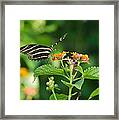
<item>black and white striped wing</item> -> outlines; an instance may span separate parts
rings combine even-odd
[[[49,48],[49,47],[37,44],[29,44],[31,45],[26,45],[20,48],[20,52],[28,55],[31,60],[36,60],[47,59],[48,58],[50,53],[51,53],[52,49],[53,48]]]

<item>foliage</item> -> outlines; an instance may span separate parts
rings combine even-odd
[[[98,88],[92,92],[89,98],[90,99],[98,95],[99,95],[99,88]]]
[[[67,100],[67,95],[63,94],[56,94],[57,100]],[[54,95],[52,94],[49,99],[50,100],[55,100]]]
[[[84,79],[88,79],[87,78],[92,80],[95,79],[99,79],[99,71],[98,67],[90,67],[85,70],[80,66],[80,63],[84,63],[87,64],[89,60],[88,55],[85,55],[85,60],[81,58],[84,58],[84,55],[80,54],[75,52],[76,53],[71,53],[72,55],[71,57],[66,54],[70,52],[66,52],[62,51],[64,52],[58,54],[54,54],[52,59],[53,61],[56,60],[60,61],[61,65],[60,68],[53,67],[53,65],[47,64],[41,66],[35,70],[34,75],[36,77],[38,77],[40,75],[60,75],[65,77],[66,79],[67,77],[68,82],[61,80],[61,82],[69,88],[69,90],[68,97],[64,97],[68,95],[62,94],[55,94],[55,88],[56,88],[55,84],[54,77],[50,77],[49,80],[49,82],[45,83],[48,85],[47,90],[51,90],[53,94],[51,95],[49,99],[53,99],[57,100],[59,99],[63,99],[68,98],[66,99],[70,100],[72,96],[72,91],[73,87],[75,87],[80,90],[81,90],[82,86],[84,82]],[[98,95],[98,92],[94,91],[89,98],[90,99],[95,96]],[[78,75],[76,78],[77,72],[80,72],[81,74],[82,75],[78,77]],[[68,70],[64,69],[67,68]],[[77,81],[74,83],[72,82]],[[65,57],[66,56],[68,57]]]
[[[62,75],[63,77],[64,73],[63,69],[61,69],[57,68],[50,64],[46,64],[44,65],[43,65],[37,68],[34,72],[34,77],[38,77],[40,75]]]
[[[100,99],[98,98],[99,92],[99,67],[94,67],[99,65],[99,21],[97,20],[21,20],[20,23],[20,46],[27,45],[27,44],[34,43],[42,45],[50,46],[56,42],[63,34],[67,32],[68,34],[65,40],[54,48],[55,49],[52,54],[51,52],[50,60],[33,61],[29,60],[27,56],[22,54],[20,56],[20,65],[21,69],[20,69],[21,73],[20,88],[20,99],[44,100],[47,99],[53,100],[55,99],[60,100],[64,100],[69,99],[73,100],[80,99],[78,100],[96,99]],[[74,64],[73,69],[71,68],[71,64],[64,60],[62,59],[72,59],[71,55],[72,57],[73,55],[74,62],[78,61],[78,64]],[[74,51],[80,51],[80,52],[83,56],[79,60],[75,60],[80,56]],[[27,94],[36,93],[38,94],[30,95],[26,95],[25,93],[26,87],[29,93]],[[50,81],[54,81],[50,87],[48,83],[46,83]],[[63,55],[61,60],[58,55],[58,54],[62,55],[66,54],[65,57]],[[70,52],[68,53],[64,53],[61,51],[66,50],[63,52]],[[88,53],[89,56],[85,55]],[[54,78],[51,80],[52,76]],[[87,59],[90,58],[89,60]],[[72,77],[72,82],[71,80]]]
[[[84,75],[83,73],[84,77],[84,78],[89,79],[99,79],[99,68],[97,67],[89,67],[88,69],[84,70]]]

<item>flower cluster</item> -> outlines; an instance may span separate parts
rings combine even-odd
[[[89,60],[89,58],[87,54],[81,56],[81,61],[84,62],[88,62]]]
[[[53,54],[53,59],[52,57],[53,62],[55,60],[60,60],[65,56],[67,52],[63,51],[63,52],[57,54]]]
[[[71,58],[74,60],[80,60],[80,59],[82,56],[83,55],[75,52],[70,53],[72,54]]]
[[[45,84],[49,87],[46,87],[47,90],[55,90],[53,89],[59,87],[57,86],[59,85],[55,84],[54,77],[50,77],[48,82]]]
[[[71,56],[73,60],[81,60],[81,62],[88,62],[89,60],[89,58],[87,54],[85,54],[85,55],[74,52],[70,54],[72,54],[72,56]]]
[[[87,54],[84,55],[76,52],[71,52],[70,55],[67,56],[68,58],[74,61],[79,61],[87,63],[89,60],[89,58]],[[65,57],[67,53],[70,53],[68,52],[63,51],[63,52],[57,54],[53,54],[52,60],[54,61],[55,60],[62,60],[64,57],[64,55]]]

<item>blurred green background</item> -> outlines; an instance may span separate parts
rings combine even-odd
[[[20,23],[20,47],[27,44],[34,43],[40,44],[43,45],[50,46],[59,40],[59,38],[63,36],[66,32],[68,34],[64,41],[59,44],[54,48],[58,50],[59,51],[64,51],[62,50],[71,51],[75,51],[80,53],[87,54],[89,55],[90,61],[89,59],[90,64],[82,64],[82,65],[84,69],[90,66],[99,66],[99,21],[97,20],[21,20]],[[33,82],[34,78],[33,77],[33,71],[39,66],[43,64],[47,63],[47,61],[40,61],[38,62],[29,60],[27,56],[22,54],[20,56],[21,69],[20,67],[20,79],[21,77],[20,84],[20,99],[25,100],[25,99],[32,100],[30,99],[41,100],[47,100],[51,93],[50,92],[46,90],[46,81],[48,81],[47,76],[41,76]],[[79,92],[80,96],[80,99],[85,100],[89,97],[92,91],[99,87],[99,81],[97,80],[94,81],[90,80],[85,80],[84,84],[81,91]],[[61,89],[60,93],[62,93],[67,94],[68,88],[63,85],[60,81],[60,80],[64,78],[55,76],[56,81]],[[92,99],[99,99],[99,96],[96,96],[96,97]],[[78,89],[74,89],[75,92]],[[75,100],[75,95],[74,98]]]

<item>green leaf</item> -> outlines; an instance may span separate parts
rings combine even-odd
[[[77,70],[81,73],[83,74],[83,70],[81,66],[77,66]]]
[[[43,65],[38,68],[34,71],[34,76],[37,77],[40,75],[60,75],[64,76],[65,74],[64,75],[64,70],[62,69],[57,68],[52,65],[48,64],[44,65]]]
[[[83,75],[85,79],[99,79],[99,67],[90,67],[85,70],[84,71]]]
[[[89,98],[90,99],[98,95],[99,95],[99,88],[98,88],[94,90],[91,94]]]
[[[62,83],[67,86],[69,87],[73,86],[71,84],[65,81],[61,80]]]
[[[56,94],[57,100],[67,100],[68,98],[68,96],[64,94]],[[49,98],[49,100],[55,100],[53,93]]]
[[[78,81],[73,85],[78,89],[81,90],[81,88],[84,82],[84,79],[82,79]]]

